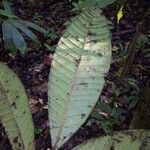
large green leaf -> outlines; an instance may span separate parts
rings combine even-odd
[[[103,136],[98,138],[94,138],[80,145],[73,149],[74,150],[149,150],[150,148],[150,130],[144,130],[141,129],[137,130],[132,130],[116,132],[113,136]]]
[[[107,22],[106,18],[100,14],[100,11],[96,9],[87,9],[86,11],[82,12],[70,26],[64,35],[60,40],[53,59],[49,80],[49,116],[51,129],[52,143],[54,147],[59,147],[71,137],[85,121],[89,115],[92,109],[96,103],[102,90],[104,83],[104,75],[108,70],[110,65],[111,57],[111,40]]]
[[[23,86],[18,78],[15,73],[12,72],[5,64],[1,63],[0,64],[0,121],[3,125],[5,129],[7,135],[14,150],[33,150],[34,148],[34,129],[30,110],[29,109],[27,96],[25,92],[25,90]]]

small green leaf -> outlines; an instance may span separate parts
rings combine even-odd
[[[55,50],[55,48],[46,44],[43,45],[51,52],[54,52]]]
[[[122,5],[119,10],[117,14],[117,22],[119,25],[119,23],[123,16],[123,7],[125,6]]]

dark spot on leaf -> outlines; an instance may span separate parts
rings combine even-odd
[[[81,83],[79,84],[81,85],[86,85],[88,84],[83,82]]]
[[[89,32],[88,35],[90,35],[94,36],[95,34],[91,32]]]
[[[10,105],[13,106],[15,109],[16,107],[16,103],[14,102]]]
[[[79,63],[80,63],[81,59],[75,59],[75,60],[77,64],[76,63],[77,67]]]
[[[121,141],[120,139],[116,138],[113,140],[116,141],[118,143],[122,142]]]
[[[25,114],[27,112],[25,111],[22,113]]]
[[[92,42],[97,43],[97,40],[92,40]]]
[[[102,54],[100,53],[97,54],[99,55],[97,56],[102,57]]]
[[[18,146],[21,148],[22,147],[20,142],[19,144],[18,142]]]
[[[112,145],[110,148],[110,150],[115,150],[114,146]]]
[[[81,119],[83,119],[85,115],[86,114],[81,114]]]
[[[17,99],[20,97],[17,95],[16,98]]]
[[[15,137],[13,141],[15,144],[18,143],[18,137]]]
[[[70,93],[67,93],[67,95],[70,95]]]

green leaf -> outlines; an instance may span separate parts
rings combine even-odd
[[[3,2],[4,10],[9,14],[13,14],[11,9],[10,4],[7,0],[3,0]]]
[[[100,10],[96,9],[87,9],[78,16],[75,21],[72,22],[64,35],[60,40],[57,47],[53,60],[50,74],[49,79],[49,115],[51,130],[52,142],[53,146],[59,147],[69,139],[80,127],[85,121],[89,115],[92,109],[96,103],[102,90],[104,83],[104,75],[108,70],[110,65],[111,57],[111,40],[107,22],[106,18],[100,14]]]
[[[21,23],[17,20],[11,19],[9,19],[8,22],[20,30],[30,38],[30,39],[39,44],[40,42],[37,37],[32,31],[27,28],[27,26]]]
[[[150,130],[144,130],[141,129],[137,130],[131,130],[116,132],[114,135],[110,136],[103,136],[98,138],[94,138],[80,145],[73,149],[74,150],[112,150],[110,149],[117,150],[138,150],[142,149],[149,150],[150,146]]]
[[[123,16],[123,5],[122,5],[119,10],[117,14],[117,22],[119,25],[119,23]]]
[[[22,20],[19,20],[17,21],[27,26],[28,27],[32,28],[42,33],[47,33],[43,28],[31,22]]]
[[[110,113],[112,112],[112,110],[108,103],[102,102],[98,101],[100,102],[98,102],[96,107],[101,111],[103,112]]]
[[[137,41],[136,42],[139,48],[143,48],[145,45],[145,44],[149,42],[149,40],[147,36],[148,35],[143,34],[139,34],[137,38]]]
[[[26,43],[24,39],[17,29],[8,22],[8,20],[5,20],[2,25],[2,29],[5,43],[6,43],[7,48],[13,51],[14,51],[14,45],[16,49],[20,50],[20,52],[25,53],[25,52],[27,48]]]
[[[103,8],[113,3],[115,0],[96,0],[96,2],[100,8]]]
[[[9,29],[9,24],[8,23],[4,21],[2,24],[2,29],[4,40],[6,46],[12,53],[16,53],[17,51],[17,50],[13,41],[12,36],[12,32],[10,27]]]
[[[0,121],[3,125],[5,129],[7,135],[9,139],[12,146],[13,150],[30,150],[34,149],[34,129],[30,110],[29,109],[27,95],[24,88],[22,84],[15,73],[8,68],[4,63],[0,63]]]
[[[51,52],[54,52],[55,50],[55,48],[46,44],[43,45]]]

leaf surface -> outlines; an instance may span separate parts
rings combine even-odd
[[[29,109],[27,95],[24,88],[22,84],[15,73],[8,68],[5,64],[0,62],[0,121],[3,125],[5,129],[7,135],[14,150],[33,150],[34,148],[34,129],[30,110]]]
[[[150,130],[144,130],[141,129],[137,130],[130,130],[117,132],[112,136],[103,136],[98,138],[94,138],[82,144],[81,144],[73,149],[74,150],[112,150],[110,149],[119,150],[149,150],[150,146]]]
[[[51,129],[52,143],[54,147],[59,147],[67,141],[80,127],[85,121],[89,115],[92,109],[96,103],[102,90],[104,83],[104,75],[108,70],[110,65],[111,57],[111,40],[109,31],[108,27],[108,23],[105,17],[101,15],[99,10],[95,9],[88,9],[81,13],[76,19],[69,27],[64,35],[60,40],[57,47],[52,64],[49,80],[49,116]]]

